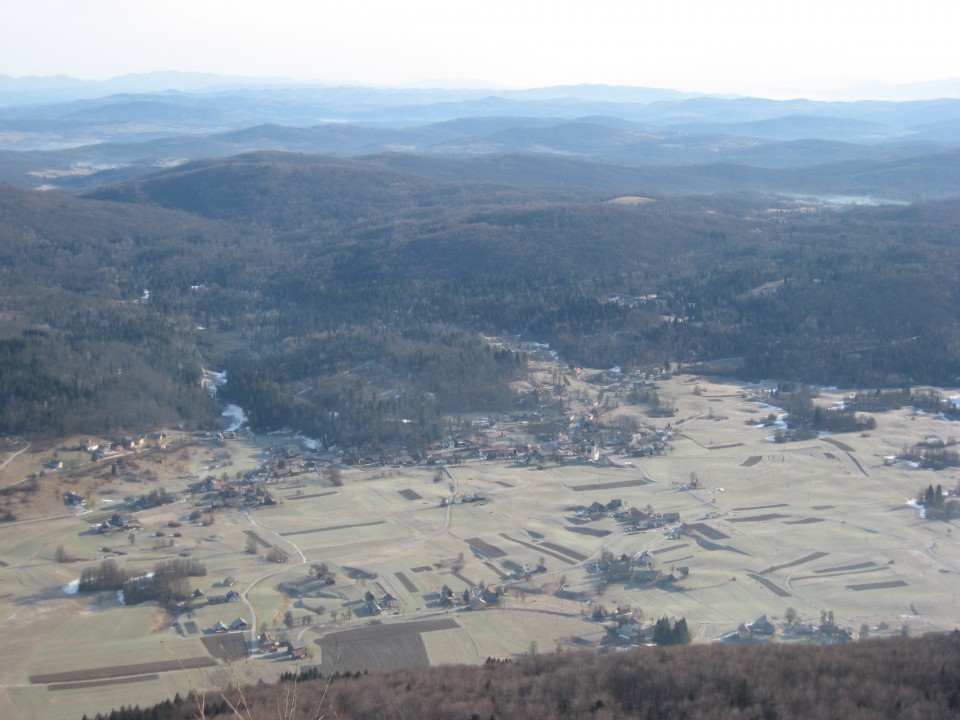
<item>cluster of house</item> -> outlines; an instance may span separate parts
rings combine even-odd
[[[367,608],[371,615],[376,616],[380,615],[385,612],[395,612],[399,606],[399,602],[396,597],[388,593],[379,598],[373,594],[373,592],[368,590],[364,596],[364,601]]]
[[[621,499],[612,499],[606,504],[596,501],[587,506],[578,506],[575,511],[580,521],[592,521],[612,517],[619,523],[625,525],[624,532],[629,533],[634,533],[652,529],[656,529],[680,523],[680,514],[676,512],[655,512],[649,506],[645,509],[637,508],[627,508]]]
[[[299,444],[278,445],[267,450],[268,459],[255,474],[263,482],[305,474],[321,474],[324,467],[332,463],[355,467],[402,467],[460,463],[469,459],[514,461],[528,464],[541,463],[548,459],[584,458],[602,465],[611,463],[603,448],[620,455],[651,455],[666,450],[676,431],[668,424],[664,429],[640,428],[634,431],[613,427],[601,420],[607,409],[602,403],[573,414],[549,403],[535,409],[518,409],[507,419],[485,417],[451,431],[450,435],[424,451],[402,448],[388,454],[371,448],[323,449],[314,441],[302,438]],[[653,390],[658,385],[645,379],[640,373],[611,372],[591,379],[601,391],[612,396],[638,389]],[[558,373],[553,382],[537,384],[532,394],[536,398],[566,392],[570,383],[565,375]],[[530,425],[550,428],[548,432],[529,438]],[[516,437],[504,439],[506,432]],[[524,441],[515,438],[527,436]]]
[[[619,643],[642,644],[649,644],[653,642],[654,628],[653,623],[644,625],[642,613],[635,612],[629,604],[621,604],[613,611],[608,613],[600,606],[596,607],[591,617],[597,621],[607,623],[608,642],[613,641]]]
[[[248,629],[249,625],[245,619],[241,617],[237,617],[233,622],[228,625],[219,620],[210,628],[209,632],[214,633],[221,633],[237,631],[244,631]]]
[[[685,566],[676,567],[667,572],[653,567],[654,563],[653,559],[649,552],[645,550],[634,558],[625,553],[618,557],[605,557],[595,564],[595,570],[603,574],[607,582],[631,582],[641,584],[666,583],[678,582],[689,575],[689,567]]]
[[[212,510],[226,508],[239,509],[262,505],[267,506],[277,503],[270,492],[263,487],[264,480],[256,475],[249,474],[240,480],[218,479],[211,475],[191,486],[191,490],[196,493],[205,495],[208,502],[208,508]]]
[[[655,624],[643,624],[643,617],[632,610],[630,605],[619,605],[614,612],[607,613],[598,605],[594,612],[593,619],[607,623],[608,638],[620,643],[646,644],[653,643]],[[791,637],[804,638],[810,641],[823,642],[832,644],[852,642],[853,636],[847,631],[829,622],[820,626],[798,623],[790,626],[782,633],[783,637]],[[751,642],[769,642],[777,635],[778,629],[764,614],[751,623],[741,623],[736,631],[724,635],[719,640],[726,643]]]
[[[615,515],[616,520],[626,524],[625,532],[630,533],[641,532],[647,530],[656,529],[680,523],[680,514],[676,512],[654,512],[636,508],[632,508],[625,512]]]
[[[205,601],[207,605],[224,604],[234,602],[238,602],[242,599],[240,594],[234,590],[229,590],[226,594],[208,595],[199,587],[195,589],[192,595],[193,600],[198,602]]]
[[[115,513],[102,522],[93,526],[102,534],[120,530],[138,530],[142,527],[133,513]]]
[[[490,605],[499,603],[500,598],[505,592],[503,586],[487,585],[480,585],[468,588],[461,593],[456,593],[447,585],[442,586],[439,603],[442,608],[460,608],[474,610],[482,610]]]
[[[610,517],[624,526],[624,533],[631,534],[672,525],[680,522],[680,514],[676,512],[655,512],[648,505],[646,509],[636,508],[627,508],[621,499],[614,499],[605,505],[596,501],[588,506],[581,506],[576,509],[577,516],[584,521],[592,521]]]
[[[471,494],[459,494],[452,497],[446,497],[442,498],[440,503],[441,507],[445,507],[448,505],[456,505],[468,503],[487,502],[487,497],[485,493],[478,492]]]
[[[83,495],[69,491],[63,492],[63,500],[64,504],[73,507],[82,507],[86,506],[86,500]]]
[[[133,435],[110,441],[102,441],[94,439],[84,439],[79,446],[79,450],[85,452],[98,459],[128,451],[153,447],[165,450],[169,442],[166,434],[162,432],[154,433]]]
[[[288,654],[291,659],[297,660],[306,658],[308,653],[306,643],[302,641],[292,642],[271,637],[264,631],[257,640],[257,650],[261,653],[269,653],[284,652]]]
[[[612,499],[609,503],[605,504],[595,501],[588,506],[580,506],[576,508],[576,513],[578,517],[591,520],[599,519],[623,511],[624,507],[624,502],[620,499]]]
[[[849,631],[834,624],[832,620],[825,620],[820,626],[801,622],[795,623],[784,629],[781,636],[831,644],[840,644],[852,642],[854,637]],[[751,623],[741,623],[736,631],[727,634],[721,637],[721,641],[729,643],[746,642],[761,642],[768,641],[777,635],[778,628],[768,620],[767,615],[762,615]]]

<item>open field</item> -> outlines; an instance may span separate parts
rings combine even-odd
[[[74,718],[124,704],[153,702],[202,684],[209,687],[236,679],[270,679],[295,665],[280,652],[243,657],[236,640],[263,632],[307,645],[308,659],[328,671],[463,662],[557,648],[596,646],[606,633],[590,616],[596,606],[641,608],[646,619],[685,616],[698,642],[713,640],[766,613],[775,623],[790,608],[808,622],[831,610],[842,627],[920,631],[954,629],[960,622],[960,545],[953,537],[954,522],[926,521],[909,501],[930,483],[952,491],[960,480],[959,470],[927,471],[883,460],[929,435],[952,436],[953,424],[906,409],[877,414],[874,431],[774,445],[771,429],[745,424],[771,412],[757,402],[757,389],[683,375],[662,383],[658,393],[678,406],[674,418],[654,421],[623,400],[608,422],[624,415],[661,428],[669,421],[677,433],[663,454],[638,459],[607,454],[603,461],[530,464],[472,459],[450,466],[439,483],[433,467],[343,468],[341,486],[333,487],[320,472],[307,472],[267,484],[279,505],[248,510],[219,510],[210,526],[187,520],[199,497],[136,513],[142,530],[101,534],[90,528],[90,518],[109,515],[125,496],[141,496],[160,486],[179,493],[198,478],[255,469],[277,438],[194,442],[169,452],[132,456],[140,470],[112,477],[108,463],[84,463],[80,453],[58,452],[76,465],[42,477],[33,496],[18,505],[18,522],[0,524],[0,614],[7,660],[0,668],[0,713],[4,718]],[[189,556],[204,563],[208,575],[188,580],[208,598],[238,591],[239,602],[197,602],[175,623],[153,604],[124,607],[113,593],[69,594],[63,589],[108,556],[126,568],[149,573],[157,561]],[[670,584],[605,581],[595,566],[605,551],[615,557],[648,554],[653,568],[667,574],[682,564],[690,573]],[[626,507],[680,515],[680,523],[632,533],[608,514],[578,516],[575,508],[616,499]],[[479,612],[443,606],[444,585],[457,597],[479,584],[505,587],[499,603]],[[15,483],[54,451],[20,445],[0,476],[0,487]],[[227,625],[241,618],[249,625],[225,650],[209,631],[219,621]],[[58,499],[65,489],[95,494],[92,509],[69,509]],[[365,601],[365,594],[393,600],[382,616],[374,616]],[[598,391],[571,377],[586,407]],[[287,563],[268,562],[267,549],[277,546],[287,553]],[[336,581],[331,584],[310,573],[324,562]],[[830,405],[844,395],[825,391],[816,403]],[[523,427],[504,423],[504,432],[522,437]],[[60,545],[72,562],[55,562]],[[440,503],[453,498],[480,498],[474,502]],[[699,479],[699,489],[687,489],[692,474]]]

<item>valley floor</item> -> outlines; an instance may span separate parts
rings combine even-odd
[[[207,475],[229,478],[261,465],[269,452],[297,442],[288,436],[244,437],[223,442],[172,435],[167,449],[130,454],[127,475],[112,474],[110,462],[89,463],[82,452],[60,451],[65,468],[45,473],[33,495],[23,494],[16,521],[0,525],[0,616],[6,660],[0,670],[0,715],[6,718],[70,718],[240,681],[271,680],[302,663],[320,665],[325,672],[461,663],[610,642],[605,624],[590,619],[599,604],[609,612],[628,606],[634,620],[685,617],[696,643],[717,640],[766,615],[784,642],[796,642],[784,630],[788,608],[810,626],[832,611],[836,625],[856,636],[865,625],[871,635],[952,630],[960,623],[960,545],[952,536],[954,522],[926,521],[911,500],[929,484],[952,491],[960,481],[958,470],[924,471],[888,459],[927,436],[952,437],[952,423],[906,409],[876,414],[877,427],[868,433],[824,436],[801,442],[774,444],[771,429],[748,424],[776,411],[761,402],[763,388],[683,374],[661,383],[659,394],[677,405],[675,417],[652,420],[624,400],[604,420],[616,424],[618,416],[676,432],[662,456],[630,457],[599,451],[600,461],[566,460],[562,464],[471,459],[461,465],[425,466],[343,469],[338,485],[322,472],[307,472],[267,484],[278,505],[244,510],[217,510],[212,526],[186,520],[199,498],[185,494],[181,502],[136,513],[141,530],[103,535],[91,527],[127,496],[141,496],[160,486],[177,493]],[[70,583],[107,555],[126,567],[149,572],[155,562],[185,556],[202,560],[209,574],[189,580],[207,596],[173,621],[154,604],[124,607],[113,593],[69,594]],[[306,647],[307,658],[297,662],[281,651],[231,656],[235,643],[209,631],[219,620],[228,625],[242,617],[244,641],[262,633]],[[607,512],[587,516],[576,509],[617,499],[625,510],[650,508],[666,525],[634,533]],[[37,470],[52,448],[7,447],[0,485],[7,487]],[[645,553],[661,578],[676,572],[676,581],[645,583],[611,576],[605,557],[636,559]],[[571,413],[590,408],[598,389],[570,376]],[[470,610],[457,604],[479,584],[490,591],[486,610]],[[94,496],[92,509],[66,507],[60,499],[66,490]],[[523,422],[500,423],[506,439],[525,440]],[[310,568],[325,562],[337,582],[321,583]],[[816,402],[825,406],[843,400],[843,391],[823,391]],[[279,565],[265,558],[270,547],[282,548],[289,560]],[[239,601],[216,604],[208,600],[233,590]],[[371,609],[368,593],[383,607],[382,615]],[[75,562],[56,562],[59,548]]]

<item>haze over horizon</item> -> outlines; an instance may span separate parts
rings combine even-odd
[[[0,74],[17,77],[62,75],[96,81],[136,73],[171,71],[384,87],[462,87],[523,88],[584,84],[601,84],[674,89],[687,92],[821,99],[897,98],[900,91],[915,97],[960,96],[960,55],[955,50],[954,29],[960,25],[960,6],[935,0],[896,1],[874,4],[866,14],[862,6],[815,0],[770,3],[759,0],[735,0],[721,4],[704,0],[626,6],[606,0],[586,6],[567,0],[552,3],[496,0],[476,7],[455,6],[436,0],[414,0],[401,6],[382,0],[333,7],[296,0],[239,5],[222,0],[123,3],[107,0],[79,4],[65,0],[9,0],[0,7]]]

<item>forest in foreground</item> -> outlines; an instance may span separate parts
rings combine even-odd
[[[922,719],[956,717],[960,712],[960,632],[943,635],[869,640],[845,645],[700,645],[598,653],[579,651],[526,656],[504,662],[490,661],[480,667],[449,666],[405,669],[382,674],[344,674],[333,678],[291,679],[272,685],[238,688],[172,700],[150,708],[123,708],[95,716],[95,720],[180,720],[223,717],[253,720],[339,718],[343,720],[384,720],[396,718],[453,718],[495,720],[583,718],[641,718],[707,720],[842,718],[848,720],[883,718]]]

